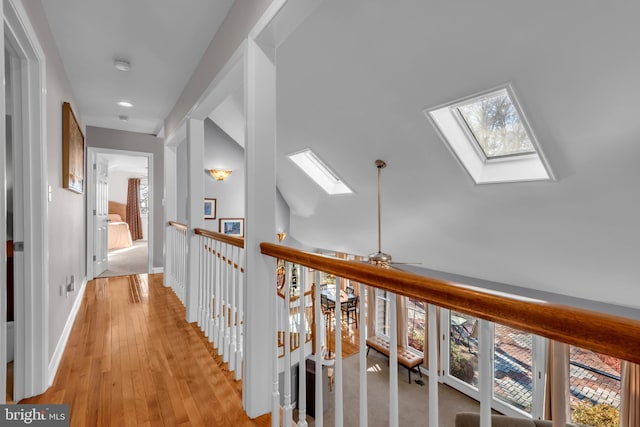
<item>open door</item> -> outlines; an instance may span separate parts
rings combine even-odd
[[[94,174],[95,194],[96,200],[94,211],[94,253],[93,257],[94,267],[94,277],[98,276],[108,268],[108,160],[99,154],[93,167]]]

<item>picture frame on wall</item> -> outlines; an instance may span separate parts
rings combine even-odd
[[[217,202],[215,198],[205,198],[204,201],[204,219],[207,220],[211,220],[216,219],[216,211],[217,205],[216,207]]]
[[[226,235],[237,237],[244,237],[244,218],[219,218],[219,232]]]
[[[85,173],[84,169],[85,163],[85,140],[79,125],[71,107],[70,103],[64,101],[62,119],[63,165],[62,169],[63,173],[63,188],[79,193],[84,193],[84,177]]]

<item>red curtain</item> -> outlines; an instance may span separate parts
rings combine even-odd
[[[139,197],[140,191],[140,178],[130,178],[128,181],[128,189],[126,209],[127,219],[126,219],[130,229],[132,240],[137,240],[142,239],[143,236],[140,212],[140,201]]]

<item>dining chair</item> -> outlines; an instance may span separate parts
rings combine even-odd
[[[354,322],[355,320],[356,328],[358,327],[358,317],[357,313],[359,298],[359,296],[355,296],[354,298],[350,298],[345,302],[341,304],[341,309],[343,316],[346,316],[347,324],[349,325],[353,319]]]
[[[352,295],[354,294],[354,290],[353,286],[349,285],[347,285],[345,291],[346,289],[347,294]]]
[[[333,314],[334,316],[335,312],[335,301],[331,301],[326,294],[321,293],[321,307],[323,314],[326,318],[327,325],[328,325],[332,315]]]

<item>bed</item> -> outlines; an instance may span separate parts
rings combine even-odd
[[[132,246],[132,239],[128,223],[125,221],[126,217],[126,210],[125,205],[115,202],[109,201],[108,228],[108,250],[127,248]]]

